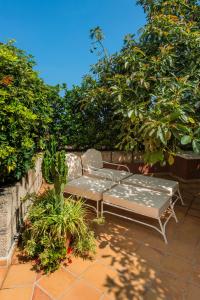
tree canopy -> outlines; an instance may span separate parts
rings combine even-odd
[[[200,154],[200,25],[200,8],[199,1],[191,0],[137,0],[138,4],[143,6],[147,19],[146,24],[140,31],[139,37],[135,38],[133,34],[127,34],[124,38],[123,47],[117,53],[110,55],[104,45],[104,34],[99,26],[89,31],[92,42],[91,52],[96,52],[98,57],[97,63],[91,67],[90,74],[85,75],[82,82],[79,86],[75,86],[70,90],[63,86],[65,93],[64,97],[60,96],[60,86],[53,87],[46,85],[33,68],[35,64],[32,57],[14,46],[12,42],[0,45],[0,173],[1,181],[7,182],[21,178],[31,166],[33,155],[45,147],[45,142],[50,135],[55,135],[60,149],[69,146],[76,149],[86,149],[90,147],[95,147],[99,149],[121,149],[129,151],[142,151],[146,161],[153,164],[157,162],[172,164],[176,153],[181,149],[189,149]]]
[[[23,51],[15,47],[12,41],[6,44],[1,43],[0,48],[0,133],[0,182],[9,182],[20,178],[25,174],[32,164],[32,158],[35,152],[41,149],[43,141],[48,130],[48,125],[51,121],[52,108],[50,100],[56,92],[55,88],[46,85],[39,77],[37,72],[33,70],[35,64],[32,57],[28,55]]]
[[[147,15],[147,22],[140,32],[140,36],[136,40],[132,34],[125,35],[123,48],[116,54],[109,56],[103,46],[103,35],[99,27],[94,28],[91,37],[99,55],[105,53],[91,69],[95,83],[84,91],[84,97],[80,100],[82,109],[94,109],[98,112],[99,107],[110,107],[109,113],[105,110],[102,116],[102,120],[109,119],[108,124],[115,129],[116,136],[114,138],[110,131],[110,138],[114,143],[116,147],[127,150],[141,150],[145,152],[145,160],[151,163],[162,162],[167,159],[169,163],[173,163],[173,156],[181,149],[192,149],[196,152],[200,153],[200,92],[199,88],[200,72],[200,8],[197,1],[176,0],[172,1],[156,0],[142,0],[137,3],[142,5]],[[104,136],[109,129],[109,125],[105,131],[100,133]],[[94,114],[92,121],[96,122]],[[98,52],[100,47],[102,51]]]

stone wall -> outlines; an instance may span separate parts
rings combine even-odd
[[[0,259],[1,261],[5,260],[6,262],[10,254],[14,243],[20,228],[20,225],[27,211],[29,204],[28,202],[22,202],[21,200],[29,193],[38,192],[41,186],[42,182],[42,173],[41,169],[42,159],[41,157],[37,157],[35,161],[35,165],[34,169],[30,169],[26,176],[19,182],[18,182],[13,186],[9,186],[0,188]]]

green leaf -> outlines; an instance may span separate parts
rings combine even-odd
[[[128,116],[130,119],[133,113],[133,110],[129,110],[131,111],[128,111]]]
[[[144,158],[145,162],[151,163],[152,164],[156,164],[154,163],[160,162],[164,160],[164,155],[161,149],[160,151],[150,152],[144,154]]]
[[[168,160],[169,165],[173,165],[174,163],[174,157],[171,155],[169,155]]]
[[[128,60],[127,62],[126,60],[124,67],[125,67],[126,70],[129,64]]]
[[[191,117],[189,117],[188,120],[190,123],[195,124],[195,120]]]
[[[159,126],[157,132],[157,138],[158,136],[160,140],[165,146],[167,143],[167,142],[163,134],[162,128]]]
[[[192,141],[192,146],[195,153],[199,154],[200,152],[200,140],[196,140],[196,139]]]
[[[200,136],[200,127],[196,129],[194,133],[194,135]]]
[[[181,143],[182,145],[186,145],[190,143],[191,143],[192,139],[191,136],[187,135],[183,136],[181,139]]]

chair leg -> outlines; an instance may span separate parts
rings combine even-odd
[[[185,204],[181,195],[179,187],[177,191],[178,195],[179,199],[180,199],[183,206],[185,206]]]
[[[158,218],[159,226],[160,224],[161,233],[163,236],[165,243],[168,244],[168,243],[165,230],[165,225],[163,225],[160,218]]]
[[[101,217],[103,217],[103,200],[101,203]]]
[[[99,216],[99,201],[97,201],[97,205],[96,209],[97,213],[97,219]]]
[[[171,203],[170,207],[172,211],[173,216],[176,222],[177,224],[178,222],[178,220],[176,214],[174,210],[174,205],[172,204]]]

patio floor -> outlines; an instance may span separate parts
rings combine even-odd
[[[181,189],[183,197],[188,207],[176,206],[176,211],[179,221],[178,225],[172,218],[167,227],[167,232],[169,244],[165,244],[161,236],[155,231],[145,227],[107,214],[105,225],[94,225],[97,238],[97,253],[92,261],[73,257],[71,265],[63,264],[59,270],[50,275],[44,275],[35,273],[30,262],[20,263],[18,259],[18,252],[16,251],[9,269],[0,267],[0,300],[45,300],[50,299],[69,300],[107,300],[117,299],[121,300],[142,299],[148,300],[153,299],[161,300],[166,299],[171,300],[175,299],[194,300],[200,300],[200,184],[182,184]]]

